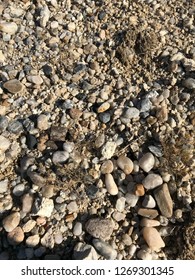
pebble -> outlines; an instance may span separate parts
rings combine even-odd
[[[152,209],[140,208],[138,211],[138,215],[148,218],[152,219],[156,218],[159,214],[157,210],[156,209]]]
[[[73,256],[75,260],[98,260],[98,256],[96,251],[95,250],[93,246],[79,242],[79,244],[78,242],[74,248]]]
[[[42,192],[43,197],[50,198],[52,197],[54,193],[54,189],[53,185],[46,185],[42,188],[41,192]]]
[[[117,195],[118,193],[118,188],[116,184],[112,175],[113,174],[105,174],[105,185],[107,190],[109,194],[113,195]]]
[[[26,193],[28,194],[24,194],[22,198],[22,211],[25,213],[30,213],[33,203],[34,197],[33,199],[33,195]]]
[[[32,220],[30,220],[26,222],[22,227],[24,233],[28,233],[29,232],[35,227],[36,223],[36,221]]]
[[[153,189],[162,184],[163,182],[163,181],[160,175],[152,173],[148,175],[147,175],[143,181],[142,182],[142,183],[147,190]]]
[[[96,238],[99,238],[103,240],[108,240],[110,237],[114,229],[114,226],[112,220],[108,219],[96,218],[90,218],[85,225],[85,228],[87,232],[91,235]]]
[[[80,109],[75,108],[71,108],[69,112],[70,115],[72,119],[79,119],[83,113]]]
[[[141,159],[139,161],[139,165],[145,172],[149,172],[154,166],[155,162],[155,159],[152,153],[149,152],[147,153],[141,157]]]
[[[99,115],[99,118],[101,122],[106,124],[107,123],[110,121],[111,117],[110,113],[106,113],[108,112],[104,113],[100,113]]]
[[[9,92],[14,94],[19,93],[23,91],[24,87],[22,83],[16,79],[11,79],[13,80],[10,80],[4,83],[3,86],[5,89],[9,91]]]
[[[188,89],[195,89],[195,79],[193,78],[189,78],[187,79],[183,82],[184,86]]]
[[[102,147],[101,155],[102,153],[102,155],[105,159],[109,159],[114,155],[117,145],[115,142],[109,141]]]
[[[26,186],[25,185],[21,183],[21,184],[16,185],[13,190],[13,194],[18,197],[19,197],[24,194],[25,189],[26,191]]]
[[[4,151],[8,150],[9,146],[10,148],[11,143],[8,139],[1,135],[0,136],[0,150],[4,152]]]
[[[160,226],[160,222],[156,220],[152,220],[147,218],[142,218],[140,222],[140,226],[145,227],[153,227]]]
[[[46,182],[45,178],[44,178],[40,175],[37,173],[33,171],[28,171],[27,173],[33,184],[37,185],[37,186],[41,187],[45,186]]]
[[[65,151],[57,151],[53,153],[52,160],[55,165],[59,164],[63,164],[64,163],[68,160],[69,156],[69,153]]]
[[[41,130],[42,131],[47,130],[49,126],[48,121],[48,116],[43,114],[40,114],[37,119],[37,128]]]
[[[130,207],[135,207],[136,203],[137,204],[139,197],[133,194],[129,193],[128,192],[125,196],[126,202]]]
[[[101,173],[104,174],[108,174],[113,172],[114,166],[112,161],[110,160],[106,160],[101,166]]]
[[[132,243],[132,239],[129,235],[125,233],[125,234],[122,235],[122,239],[123,243],[127,246],[130,246]]]
[[[54,239],[54,237],[51,231],[49,229],[41,239],[41,245],[47,248],[52,249],[53,249],[55,244]]]
[[[98,135],[95,141],[95,147],[98,148],[102,147],[105,142],[105,135],[104,134],[100,134],[99,137]]]
[[[80,236],[82,232],[82,223],[78,222],[77,221],[73,228],[73,234],[76,236]]]
[[[73,201],[69,203],[68,202],[67,209],[69,212],[69,213],[73,213],[78,211],[78,206],[76,202],[77,201]]]
[[[40,238],[38,234],[30,236],[26,239],[26,246],[34,248],[32,247],[34,247],[38,245],[40,240]]]
[[[74,150],[75,144],[72,142],[65,142],[63,145],[63,150],[69,153],[70,153]]]
[[[110,245],[104,241],[99,239],[93,239],[92,241],[93,245],[95,248],[99,253],[101,255],[105,257],[105,259],[111,260],[115,260],[117,256],[117,251]]]
[[[29,75],[28,77],[27,75],[27,80],[32,83],[37,85],[41,85],[43,83],[43,79],[38,75]]]
[[[142,206],[146,208],[154,208],[156,205],[156,203],[154,199],[151,195],[146,195],[144,198],[143,203],[142,201]]]
[[[150,249],[155,250],[153,251],[158,251],[163,247],[165,247],[165,244],[161,237],[159,233],[155,228],[151,227],[147,227],[143,228],[143,236]]]
[[[15,245],[17,245],[21,243],[24,239],[24,233],[21,227],[16,227],[16,228],[12,230],[12,231],[8,233],[7,238],[9,243],[14,246]]]
[[[9,123],[8,118],[5,116],[0,116],[0,133],[4,132],[7,128]]]
[[[133,162],[127,157],[123,155],[121,155],[117,160],[117,164],[119,167],[120,168],[121,168],[126,175],[130,174],[133,170]]]
[[[11,121],[13,122],[9,123],[7,130],[12,133],[17,135],[21,133],[22,131],[23,133],[23,126],[21,122],[16,120],[17,121]]]
[[[110,103],[109,102],[105,102],[99,106],[97,110],[98,113],[102,113],[106,111],[110,108]]]
[[[0,182],[0,194],[1,194],[5,193],[8,189],[8,179],[6,179],[1,181]]]
[[[48,217],[48,219],[51,215],[54,208],[54,204],[52,199],[44,198],[42,198],[40,208],[37,212],[35,211],[37,213],[33,213],[36,215],[42,217]]]
[[[6,232],[10,232],[14,230],[19,224],[20,220],[20,214],[18,212],[14,212],[10,214],[4,218],[2,222],[3,226],[6,231]]]
[[[72,32],[75,31],[76,27],[76,24],[74,22],[70,22],[67,26],[67,29]]]
[[[163,185],[159,187],[154,190],[154,195],[158,206],[162,215],[168,218],[170,218],[173,214],[173,202],[169,192],[168,185],[167,184],[163,184]]]
[[[40,13],[40,26],[44,28],[46,27],[48,20],[49,22],[50,14],[50,10],[49,10],[47,5],[45,5],[41,8]]]
[[[147,251],[143,249],[140,249],[137,253],[137,257],[142,260],[152,260],[152,255]]]
[[[116,207],[116,210],[120,211],[118,212],[123,212],[125,208],[126,197],[125,199],[125,197],[121,197],[117,199],[115,209]]]
[[[65,141],[66,139],[67,129],[64,127],[57,126],[53,126],[51,127],[50,136],[50,140],[55,141]]]
[[[11,35],[13,35],[17,32],[18,28],[17,24],[13,22],[2,22],[1,20],[0,25],[0,31],[7,33]]]
[[[63,236],[61,232],[57,232],[57,234],[56,232],[54,237],[55,241],[55,244],[61,244],[63,241]]]
[[[144,196],[145,192],[144,186],[141,184],[137,184],[135,187],[135,195],[138,196]]]
[[[116,221],[119,222],[123,220],[125,220],[126,214],[116,211],[112,214],[112,218]]]
[[[140,112],[137,108],[133,107],[129,108],[124,112],[123,117],[128,119],[137,118],[139,117]]]
[[[150,145],[148,148],[150,151],[151,152],[157,157],[162,157],[163,153],[162,155],[162,149],[161,148],[156,146]]]

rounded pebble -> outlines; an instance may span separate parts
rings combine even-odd
[[[147,227],[143,228],[143,236],[150,249],[155,250],[153,251],[158,251],[162,248],[165,247],[165,244],[161,237],[159,233],[155,228],[151,227]]]
[[[143,203],[142,201],[142,206],[148,208],[154,208],[156,205],[156,203],[154,199],[151,195],[146,195],[144,198]]]
[[[133,162],[127,157],[123,155],[121,155],[117,160],[117,164],[119,167],[120,168],[123,170],[126,175],[130,174],[133,170]]]
[[[21,227],[16,227],[16,228],[12,230],[12,231],[8,233],[7,237],[9,244],[13,245],[17,245],[21,243],[24,239],[24,233]]]
[[[113,162],[110,160],[108,160],[104,162],[101,166],[101,173],[103,174],[107,174],[112,173],[112,172],[114,168]]]
[[[54,153],[52,159],[53,163],[56,164],[60,164],[64,163],[68,160],[69,156],[69,153],[65,151],[57,151],[55,152]]]
[[[112,175],[110,174],[105,174],[105,185],[107,190],[109,194],[113,195],[117,195],[118,193],[118,188],[116,184]]]
[[[42,114],[38,116],[37,121],[37,128],[41,130],[41,131],[43,130],[47,130],[49,126],[48,121],[48,117],[46,115]]]
[[[139,165],[145,172],[149,172],[154,166],[155,162],[155,158],[154,158],[153,154],[148,152],[148,154],[147,152],[144,156],[143,155],[139,161]]]
[[[11,232],[12,231],[19,225],[20,219],[20,214],[17,212],[13,212],[15,213],[12,213],[6,217],[4,218],[2,223],[4,228],[7,232]]]
[[[163,182],[163,181],[160,175],[156,174],[152,173],[154,174],[151,174],[147,175],[143,181],[142,182],[142,183],[147,190],[153,189],[162,184]]]

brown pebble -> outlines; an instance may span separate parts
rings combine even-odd
[[[71,108],[73,109],[70,109],[69,113],[72,119],[79,119],[81,117],[82,113],[82,111],[76,108]]]
[[[154,190],[154,195],[158,206],[162,215],[168,218],[170,218],[173,214],[173,202],[171,197],[170,194],[167,184],[163,184],[163,185],[159,187]]]
[[[147,218],[142,218],[140,222],[140,226],[145,227],[153,227],[160,226],[160,222],[156,220],[152,220]]]
[[[127,157],[123,155],[121,155],[117,160],[117,164],[119,167],[120,168],[121,168],[126,175],[130,174],[133,170],[133,166],[134,167],[132,160]]]
[[[104,112],[110,108],[110,104],[107,102],[105,102],[99,106],[97,110],[98,113],[100,113]]]
[[[10,232],[14,230],[18,225],[20,221],[20,214],[17,212],[13,212],[15,213],[12,213],[6,217],[4,218],[2,223],[4,228],[7,232]]]
[[[46,224],[46,218],[44,217],[37,217],[36,221],[37,225],[41,226]]]
[[[156,218],[159,214],[157,210],[156,209],[152,209],[140,208],[138,211],[138,215],[152,219]]]
[[[22,83],[16,79],[12,79],[14,80],[10,80],[4,83],[3,86],[6,89],[11,93],[16,94],[14,93],[18,93],[22,91],[24,87]]]
[[[33,195],[29,194],[25,194],[24,196],[23,194],[22,201],[22,211],[25,213],[29,213],[31,210],[34,198],[33,199]]]
[[[155,228],[151,227],[145,227],[143,230],[143,236],[150,249],[155,250],[153,251],[158,251],[163,247],[165,247],[165,244],[161,237],[159,233]]]
[[[101,173],[104,174],[112,173],[114,166],[113,167],[113,162],[110,160],[106,160],[101,166]]]
[[[9,244],[13,245],[17,245],[21,243],[24,239],[24,233],[21,227],[16,227],[15,229],[8,233],[7,237]]]
[[[138,196],[144,196],[145,192],[144,186],[141,184],[137,184],[135,187],[135,195]]]

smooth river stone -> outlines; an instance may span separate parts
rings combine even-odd
[[[126,175],[130,174],[133,170],[133,166],[134,167],[132,160],[127,157],[123,155],[121,155],[117,160],[117,164],[119,167],[120,168],[121,168]]]
[[[142,183],[147,190],[153,189],[162,184],[163,182],[163,181],[160,175],[152,173],[152,174],[147,175],[143,181],[142,182]]]
[[[117,195],[118,193],[118,188],[116,184],[112,175],[110,174],[105,174],[105,182],[106,188],[109,194],[110,193],[112,195]]]
[[[149,172],[154,166],[155,162],[155,159],[152,153],[149,152],[147,153],[141,157],[141,159],[139,161],[139,165],[145,172]]]
[[[103,174],[107,174],[112,173],[113,169],[114,169],[113,162],[110,160],[106,160],[101,166],[101,173]]]
[[[24,87],[22,83],[16,79],[11,79],[13,80],[10,80],[4,83],[3,86],[6,89],[11,93],[14,93],[12,94],[18,93],[22,91]]]
[[[151,227],[145,227],[143,230],[143,235],[144,239],[148,245],[150,249],[155,250],[153,251],[158,251],[162,248],[165,247],[165,244],[161,237],[159,233],[155,228]]]
[[[153,227],[160,226],[160,222],[156,220],[152,220],[147,218],[142,218],[140,222],[140,226],[145,227]]]
[[[13,213],[12,213],[6,217],[4,218],[2,223],[4,228],[7,232],[10,232],[15,229],[18,225],[20,221],[20,216],[19,212],[15,212]]]

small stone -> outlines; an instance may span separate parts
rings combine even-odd
[[[7,128],[9,132],[10,132],[17,135],[21,133],[23,130],[23,126],[21,122],[17,121],[12,121],[8,126],[8,128]]]
[[[99,116],[100,121],[103,123],[108,123],[110,121],[111,117],[110,113],[100,113]]]
[[[71,153],[74,149],[75,145],[74,142],[65,142],[63,145],[63,150],[69,153]]]
[[[51,215],[54,208],[54,204],[52,199],[44,198],[43,198],[41,202],[40,208],[37,213],[34,213],[34,214],[39,216],[42,217],[48,217],[48,219]]]
[[[152,220],[147,218],[142,218],[140,222],[140,226],[145,227],[153,227],[160,226],[160,222],[156,220]]]
[[[190,78],[186,79],[183,83],[184,86],[188,89],[195,89],[195,79],[193,78]]]
[[[117,146],[115,142],[108,141],[103,147],[101,152],[102,156],[106,159],[110,159],[114,154]]]
[[[126,175],[130,174],[133,170],[133,162],[127,157],[123,155],[121,155],[117,160],[117,165],[123,170]]]
[[[54,189],[53,185],[46,185],[42,188],[41,192],[42,192],[43,197],[50,198],[52,197],[54,193]]]
[[[112,218],[116,221],[119,222],[123,220],[125,220],[126,214],[116,211],[112,214]]]
[[[135,195],[138,196],[144,196],[145,192],[144,186],[141,184],[137,184],[135,187]]]
[[[61,244],[63,241],[63,237],[61,232],[57,232],[56,234],[55,232],[55,239],[54,237],[55,241],[55,244]]]
[[[32,182],[34,184],[40,187],[41,187],[45,186],[46,182],[45,178],[44,178],[40,175],[37,173],[33,171],[28,171],[28,175]]]
[[[51,233],[49,229],[41,239],[41,245],[47,248],[51,249],[53,248],[55,244],[54,239],[52,232]]]
[[[173,202],[171,197],[170,194],[167,184],[163,184],[163,185],[159,187],[154,190],[154,195],[158,206],[162,215],[168,218],[170,218],[173,214]]]
[[[77,221],[73,228],[73,234],[76,236],[80,236],[82,232],[82,223],[78,222]]]
[[[154,158],[153,154],[148,152],[148,153],[145,154],[139,161],[139,165],[145,172],[149,172],[154,166],[155,162],[155,158]]]
[[[12,246],[20,244],[24,239],[24,233],[21,227],[16,227],[16,228],[12,230],[12,231],[8,233],[7,237],[9,244],[14,245]]]
[[[163,182],[163,181],[160,175],[152,173],[152,174],[147,175],[143,181],[142,182],[142,183],[147,190],[153,189],[162,184]]]
[[[65,151],[57,151],[53,153],[52,160],[55,165],[59,164],[63,164],[64,163],[68,160],[69,156],[69,153]]]
[[[37,85],[41,85],[43,83],[43,79],[38,75],[29,75],[28,77],[27,75],[27,80],[32,83]]]
[[[68,208],[69,213],[73,213],[78,211],[78,206],[76,202],[77,201],[74,201],[70,202],[67,206],[67,210]]]
[[[116,202],[116,207],[115,205],[116,210],[120,211],[118,212],[123,212],[125,208],[125,203],[126,201],[125,197],[120,197],[122,198],[118,198]]]
[[[142,260],[152,260],[152,255],[147,251],[143,249],[139,250],[137,253],[137,257]]]
[[[132,108],[128,108],[123,115],[124,118],[130,119],[134,118],[138,118],[140,113],[138,109],[134,107],[130,107]]]
[[[79,244],[78,242],[74,248],[73,256],[75,260],[97,260],[98,258],[97,252],[95,250],[91,245],[81,243],[80,241]]]
[[[40,13],[40,26],[44,28],[46,27],[48,20],[49,22],[50,14],[50,10],[49,10],[47,5],[44,5],[41,10]]]
[[[65,127],[53,126],[51,127],[50,136],[50,140],[55,141],[65,141],[66,139],[67,129]]]
[[[0,22],[0,31],[7,33],[11,35],[13,35],[17,32],[18,28],[17,24],[13,22]]]
[[[138,215],[148,218],[152,219],[156,218],[159,214],[157,210],[156,209],[152,209],[140,208],[138,211]]]
[[[14,94],[19,93],[23,91],[24,87],[22,83],[16,79],[11,79],[13,80],[10,80],[4,83],[3,86],[5,89],[9,91],[9,92]]]
[[[29,236],[26,240],[26,244],[28,247],[32,247],[32,248],[38,245],[40,240],[40,239],[39,235],[31,235],[33,236]]]
[[[133,194],[129,193],[128,192],[125,196],[126,201],[129,206],[131,207],[135,207],[136,203],[137,204],[139,197]]]
[[[118,188],[116,184],[112,175],[110,174],[105,174],[105,185],[107,190],[109,194],[113,195],[117,195],[118,193]]]
[[[165,244],[161,237],[159,233],[155,228],[151,227],[145,227],[143,230],[143,236],[150,249],[155,250],[153,251],[158,251],[163,247],[165,247]]]
[[[19,197],[24,194],[25,189],[26,191],[26,186],[23,184],[19,184],[15,186],[13,190],[13,194],[18,197]]]
[[[22,211],[25,213],[29,213],[31,210],[33,203],[34,198],[33,197],[31,194],[25,194],[22,198]]]
[[[113,169],[114,169],[113,162],[110,160],[106,160],[101,166],[101,173],[103,174],[107,174],[112,173]]]
[[[109,109],[110,107],[110,103],[106,102],[105,102],[99,106],[97,110],[98,113],[102,113]]]
[[[156,146],[151,145],[147,148],[157,157],[162,157],[162,149],[161,148]]]
[[[75,31],[76,27],[76,24],[74,22],[70,22],[67,26],[67,29],[72,32]]]
[[[85,225],[85,228],[87,232],[91,235],[96,238],[99,238],[103,240],[108,240],[110,237],[113,231],[114,227],[112,220],[108,219],[96,218],[91,218],[90,221],[89,219]]]
[[[76,108],[71,108],[69,112],[70,115],[72,119],[78,119],[82,116],[83,112],[80,110]]]
[[[103,147],[103,145],[105,142],[105,135],[104,134],[100,134],[96,139],[95,142],[95,146],[96,148],[100,148],[102,145]]]
[[[0,194],[2,194],[6,192],[8,188],[8,179],[6,179],[1,181],[0,182]]]
[[[126,246],[130,246],[132,243],[132,239],[129,235],[125,233],[125,235],[124,233],[122,237],[122,241]]]
[[[42,131],[47,130],[49,126],[48,121],[48,117],[46,115],[42,114],[40,114],[37,119],[37,128],[41,130]]]
[[[156,203],[154,199],[151,195],[146,195],[144,198],[143,203],[142,201],[142,206],[146,208],[154,208],[156,205]]]
[[[4,132],[7,128],[9,123],[8,118],[5,116],[0,116],[0,133]]]
[[[37,145],[37,138],[33,135],[29,133],[28,133],[26,137],[26,143],[27,147],[31,150],[35,149]]]
[[[6,58],[1,49],[0,51],[0,63],[4,63]]]
[[[115,249],[114,250],[112,246],[105,242],[99,239],[93,239],[92,241],[93,245],[95,248],[99,253],[101,255],[105,257],[105,259],[112,260],[116,259],[117,255],[117,251]]]
[[[26,222],[22,227],[24,233],[30,232],[35,226],[36,225],[36,221],[32,220],[30,220]]]
[[[9,210],[13,207],[13,200],[11,196],[12,195],[8,195],[4,194],[3,197],[0,197],[0,214],[4,213]]]
[[[15,213],[12,213],[3,219],[2,223],[4,228],[7,232],[11,232],[12,231],[19,225],[20,219],[20,214],[17,212],[13,212]]]
[[[11,144],[9,140],[3,136],[1,134],[0,137],[0,150],[4,152],[5,151],[9,148]]]
[[[1,150],[0,151],[0,163],[4,161],[5,159],[5,152]]]

